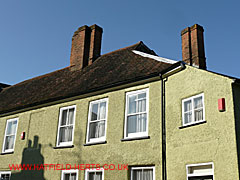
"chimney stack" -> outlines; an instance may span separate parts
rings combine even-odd
[[[85,25],[85,26],[80,27],[74,34],[72,38],[72,44],[70,60],[70,66],[74,66],[74,68],[78,69],[82,69],[87,66],[93,63],[100,55],[101,50],[101,46],[102,32],[103,32],[102,28],[98,26],[96,24],[89,27]]]
[[[96,59],[100,56],[101,52],[101,45],[102,35],[103,29],[95,24],[91,26],[90,25],[91,31],[90,43],[89,60],[89,65],[93,63],[95,59]]]
[[[188,64],[192,66],[197,67],[200,69],[206,69],[206,61],[204,47],[204,39],[203,34],[204,30],[203,27],[197,24],[196,24],[191,27],[188,27],[183,30],[182,30],[181,34],[182,40],[182,60]]]

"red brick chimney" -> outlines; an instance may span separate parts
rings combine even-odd
[[[102,32],[103,32],[102,28],[96,25],[93,25],[89,27],[85,25],[85,26],[80,27],[74,34],[72,38],[72,44],[70,60],[70,66],[73,66],[78,69],[82,69],[87,66],[93,63],[100,55],[101,50],[101,46]]]
[[[197,24],[196,24],[191,27],[188,27],[183,30],[182,30],[181,34],[182,40],[182,60],[188,64],[192,66],[197,67],[201,69],[206,69],[206,61],[204,47],[204,39],[203,34],[204,30],[203,27]]]
[[[91,26],[90,25],[91,31],[90,43],[89,60],[89,65],[93,63],[94,61],[95,60],[100,56],[101,52],[101,47],[102,35],[103,29],[95,24]]]

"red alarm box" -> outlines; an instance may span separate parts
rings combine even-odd
[[[221,112],[225,111],[225,98],[222,98],[218,99],[218,110]]]
[[[22,132],[21,135],[21,140],[24,140],[25,138],[25,132]]]

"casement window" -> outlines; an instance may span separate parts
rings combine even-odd
[[[104,171],[101,167],[101,169],[89,169],[85,171],[85,180],[104,180]]]
[[[78,180],[78,170],[62,170],[62,173],[61,180]]]
[[[59,122],[58,129],[57,144],[58,148],[60,146],[68,146],[73,144],[74,133],[75,115],[76,111],[76,107],[75,105],[73,106],[64,107],[60,109]]]
[[[18,122],[18,118],[13,118],[15,119],[8,119],[6,123],[6,126],[4,140],[2,152],[4,153],[11,152],[15,151],[14,150],[15,142],[17,130]]]
[[[155,167],[132,167],[131,170],[131,180],[155,180]]]
[[[205,121],[204,103],[204,95],[203,93],[183,100],[182,101],[182,112],[183,126],[200,122]]]
[[[148,100],[149,102],[148,93],[148,89],[142,89],[144,90],[140,90],[126,93],[126,102],[125,119],[125,123],[124,138],[128,138],[146,136],[148,135]]]
[[[214,180],[214,166],[212,162],[208,163],[196,164],[191,164],[186,166],[187,174],[187,180]]]
[[[108,99],[106,98],[90,102],[89,108],[88,123],[87,139],[87,143],[95,142],[99,142],[107,140],[106,139],[106,135],[107,117],[108,103]]]

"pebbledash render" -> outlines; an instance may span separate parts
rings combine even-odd
[[[0,180],[7,180],[96,180],[238,180],[239,176],[240,97],[240,79],[209,71],[206,67],[206,60],[204,51],[203,28],[196,24],[181,31],[182,43],[182,61],[176,61],[160,57],[142,42],[102,55],[101,50],[102,28],[96,25],[80,27],[73,35],[70,62],[70,66],[63,69],[12,85],[0,83]]]

